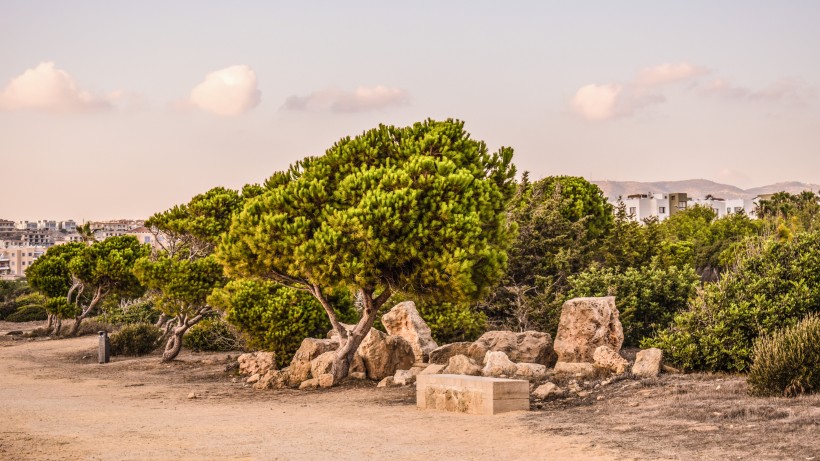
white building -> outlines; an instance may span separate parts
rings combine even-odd
[[[75,232],[77,226],[75,221],[73,220],[68,220],[64,221],[60,221],[58,224],[59,229],[66,232],[71,233]]]
[[[25,275],[25,270],[38,258],[46,252],[46,248],[39,246],[25,246],[23,247],[17,247],[0,249],[0,265],[7,267],[8,275],[21,277]]]
[[[743,213],[750,217],[755,218],[755,210],[759,201],[760,197],[753,199],[737,199],[727,200],[709,195],[702,199],[689,198],[686,193],[672,193],[668,194],[656,193],[630,195],[623,201],[630,219],[640,222],[650,217],[657,217],[660,222],[678,212],[694,206],[701,206],[711,208],[719,218],[732,214]]]

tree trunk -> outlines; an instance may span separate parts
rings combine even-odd
[[[59,317],[57,317],[56,324],[54,332],[54,336],[59,336],[61,332],[62,323],[62,319]]]
[[[162,363],[173,361],[181,351],[183,336],[189,327],[184,324],[183,325],[174,329],[172,335],[168,338],[162,357]]]
[[[54,325],[55,314],[51,314],[49,313],[47,317],[48,322],[46,330],[48,334],[52,334],[52,329]]]
[[[377,298],[373,300],[372,291],[367,291],[361,290],[363,296],[361,296],[363,303],[362,317],[353,329],[347,336],[345,340],[343,335],[339,339],[343,342],[337,350],[332,369],[334,377],[334,384],[348,376],[350,367],[353,362],[356,352],[364,339],[370,331],[378,313],[379,309],[390,296],[391,290],[387,289]]]
[[[77,336],[81,323],[84,318],[82,315],[80,316],[75,317],[75,321],[70,332],[70,336]]]

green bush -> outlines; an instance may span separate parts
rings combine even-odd
[[[158,342],[162,335],[162,330],[151,324],[129,324],[110,336],[111,355],[118,355],[139,356],[151,353],[158,347]]]
[[[221,318],[206,318],[196,324],[188,330],[183,338],[183,345],[194,351],[229,351],[241,349],[242,345],[232,327],[225,321]]]
[[[592,268],[570,279],[570,283],[573,287],[566,298],[597,296],[615,296],[624,332],[624,346],[637,346],[643,338],[651,336],[658,330],[667,326],[671,321],[676,313],[687,307],[689,299],[695,296],[699,278],[692,267],[679,268],[675,267],[650,267],[630,268],[622,272],[612,269]]]
[[[422,318],[429,326],[433,337],[439,345],[462,341],[472,341],[476,339],[487,330],[487,315],[466,304],[436,303],[422,301],[417,304],[417,308]]]
[[[669,361],[686,370],[730,371],[745,372],[751,363],[754,340],[760,336],[794,324],[809,313],[820,312],[820,232],[796,234],[792,240],[763,240],[746,246],[735,266],[726,272],[718,282],[707,284],[692,301],[687,309],[676,315],[671,325],[658,333],[657,337],[644,340],[640,347],[660,347]]]
[[[317,300],[308,293],[281,286],[273,282],[247,279],[230,281],[225,287],[215,290],[208,300],[210,304],[224,309],[228,322],[237,327],[247,340],[250,348],[261,350],[275,351],[278,366],[286,366],[305,337],[324,337],[330,328],[330,324],[326,314]],[[356,312],[351,298],[344,289],[330,294],[332,305],[342,307],[338,313],[340,321],[351,323],[355,320]]]
[[[103,313],[99,316],[100,320],[113,324],[124,325],[124,324],[145,323],[154,324],[159,320],[160,312],[156,308],[152,299],[139,299],[128,301],[120,301],[112,297],[104,303],[102,309]]]
[[[76,336],[97,335],[101,331],[105,331],[109,333],[113,332],[115,328],[111,324],[100,319],[100,317],[95,317],[86,319],[82,322]],[[64,330],[63,334],[68,334],[68,330]]]
[[[752,395],[769,396],[792,396],[820,392],[820,320],[820,315],[809,315],[795,326],[785,328],[774,333],[770,336],[764,336],[757,339],[754,345],[754,361],[749,370],[747,381],[749,385],[749,391]]]
[[[40,321],[48,319],[46,309],[40,305],[31,304],[19,308],[13,313],[6,317],[6,321],[13,322],[17,322]]]
[[[18,306],[15,301],[11,301],[0,304],[0,320],[4,320],[10,315],[14,313],[17,310]]]

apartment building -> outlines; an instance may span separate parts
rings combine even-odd
[[[0,273],[2,273],[2,267],[7,266],[7,275],[21,277],[25,275],[25,270],[38,258],[46,252],[46,248],[38,246],[24,246],[20,247],[6,248],[0,249]]]
[[[659,221],[663,221],[678,212],[694,206],[701,206],[711,208],[719,218],[732,214],[743,213],[753,218],[755,217],[755,210],[761,197],[757,197],[753,199],[733,199],[727,200],[709,195],[704,198],[689,198],[686,193],[672,193],[668,194],[656,193],[630,195],[623,201],[626,207],[627,214],[634,220],[639,222],[650,217],[657,217]]]

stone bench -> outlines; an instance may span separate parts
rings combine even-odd
[[[520,380],[449,374],[422,374],[417,376],[416,388],[417,396],[417,404],[419,408],[443,410],[470,414],[491,415],[510,411],[529,410],[529,382],[525,380]]]

